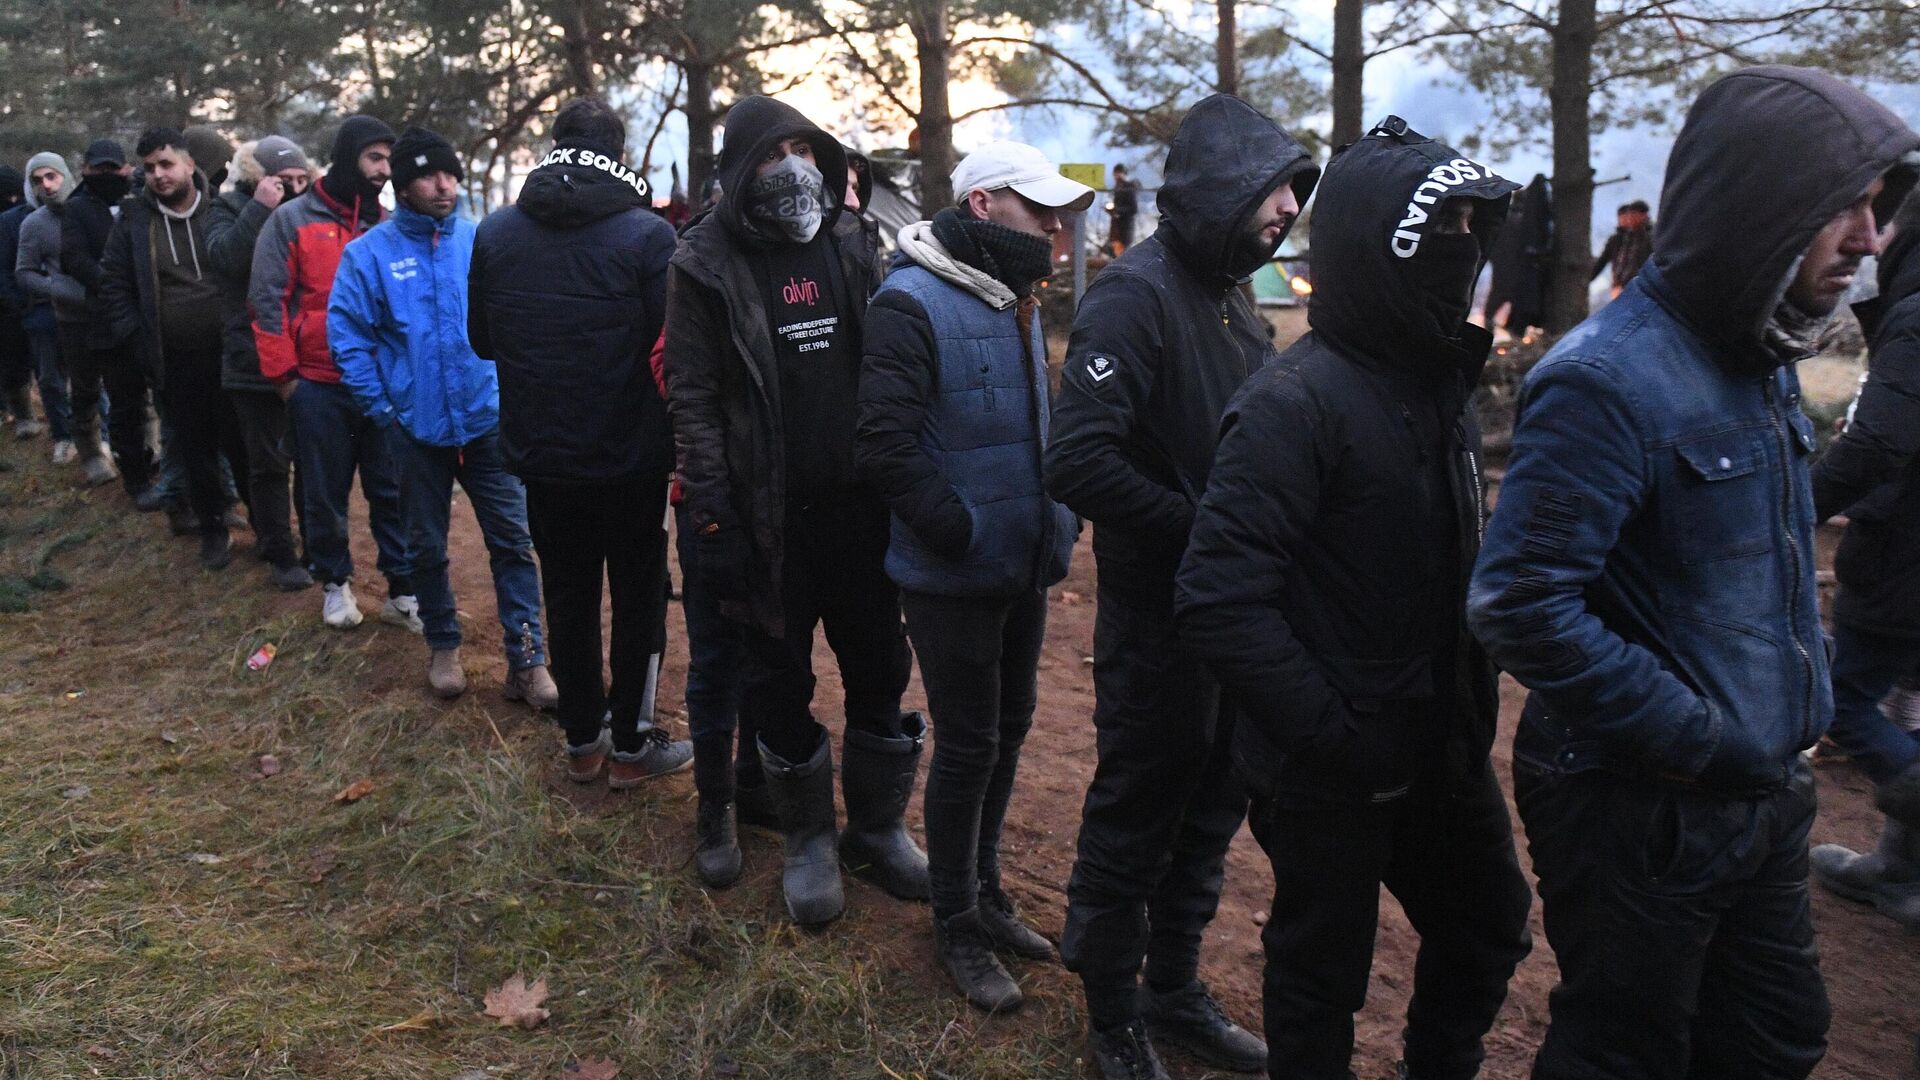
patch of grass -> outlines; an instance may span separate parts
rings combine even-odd
[[[1074,1077],[1081,1025],[1069,976],[1048,964],[1019,968],[1031,1000],[1023,1013],[991,1021],[968,1009],[931,966],[923,907],[906,907],[851,883],[849,915],[818,934],[794,930],[777,908],[778,843],[748,834],[749,878],[725,893],[708,895],[687,871],[692,813],[685,777],[598,803],[577,803],[558,790],[553,727],[476,693],[450,707],[431,703],[417,686],[417,639],[374,625],[346,635],[320,629],[308,606],[240,585],[238,563],[217,590],[181,580],[185,554],[145,520],[56,487],[33,465],[0,477],[0,526],[15,539],[0,604],[18,587],[43,609],[0,617],[0,727],[9,739],[0,774],[0,1077],[448,1077],[479,1068],[501,1077],[554,1077],[566,1061],[603,1054],[624,1064],[623,1077]],[[552,1020],[534,1032],[500,1028],[479,1016],[483,992],[517,971],[549,980]],[[266,640],[279,648],[271,668],[249,672],[244,658]],[[376,790],[350,805],[332,795],[362,777]],[[43,565],[57,554],[82,587],[58,593],[66,578]],[[425,1030],[379,1030],[424,1014]],[[278,758],[277,775],[259,776],[260,754]]]

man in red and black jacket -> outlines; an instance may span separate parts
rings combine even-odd
[[[325,321],[334,278],[344,247],[386,215],[378,199],[390,176],[388,158],[395,136],[388,126],[372,116],[347,117],[336,136],[328,172],[305,193],[278,206],[262,228],[255,249],[248,296],[261,372],[287,403],[299,471],[303,474],[301,513],[313,575],[324,584],[323,620],[336,629],[350,629],[362,620],[349,583],[353,572],[347,532],[349,494],[357,467],[389,594],[380,619],[422,632],[411,584],[396,476],[389,465],[385,434],[356,407],[330,354]]]

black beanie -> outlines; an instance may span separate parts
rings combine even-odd
[[[448,172],[457,180],[464,180],[464,170],[452,145],[438,134],[419,127],[408,127],[393,145],[391,160],[392,178],[396,191],[404,188],[415,179],[436,171]]]

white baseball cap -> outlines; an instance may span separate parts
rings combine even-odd
[[[1010,141],[996,141],[974,151],[958,164],[950,177],[956,196],[962,197],[975,190],[992,191],[1009,188],[1040,206],[1077,211],[1085,211],[1095,198],[1093,189],[1061,175],[1057,166],[1032,145]]]

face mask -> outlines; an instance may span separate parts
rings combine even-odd
[[[1433,319],[1433,327],[1444,337],[1450,339],[1457,336],[1470,310],[1481,254],[1478,240],[1469,233],[1429,234],[1423,241],[1417,255],[1407,265],[1423,306]]]
[[[131,178],[115,173],[86,175],[81,184],[104,201],[110,204],[116,203],[127,195],[131,189]]]
[[[824,218],[824,183],[822,174],[812,163],[795,155],[790,155],[748,182],[743,193],[743,210],[745,218],[771,237],[797,243],[808,243],[817,233]]]

